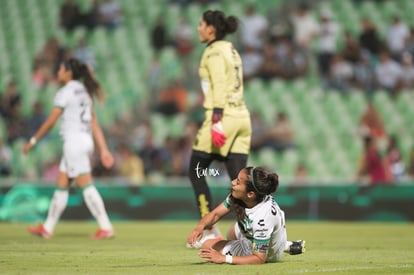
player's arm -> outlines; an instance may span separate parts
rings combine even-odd
[[[207,64],[210,76],[211,84],[211,93],[213,106],[212,125],[212,132],[211,130],[213,146],[220,147],[224,145],[226,141],[226,136],[221,122],[223,114],[223,110],[226,102],[226,72],[224,58],[219,52],[211,52],[207,58]]]
[[[227,215],[230,211],[224,204],[225,203],[221,203],[220,205],[215,208],[215,209],[204,216],[189,235],[187,239],[188,243],[191,244],[195,243],[197,241],[202,237],[203,231],[206,227],[211,226],[218,222],[223,216]]]
[[[212,97],[213,107],[216,109],[223,109],[225,105],[226,101],[226,65],[224,61],[224,57],[218,52],[212,52],[207,58],[207,65],[209,72],[210,76]]]
[[[233,256],[232,259],[232,264],[261,264],[265,263],[267,256],[267,254],[265,253],[260,253],[255,251],[249,256]]]
[[[262,253],[255,251],[253,251],[252,255],[242,256],[233,256],[231,257],[223,255],[218,251],[213,248],[207,248],[205,249],[201,249],[200,252],[200,257],[210,262],[217,263],[228,263],[241,265],[246,264],[261,264],[265,263],[267,257],[267,253]],[[228,257],[228,261],[226,260]]]
[[[97,144],[100,154],[101,161],[105,168],[109,168],[113,166],[114,161],[113,157],[109,150],[103,133],[96,118],[95,112],[92,111],[92,117],[91,124],[93,136],[96,144]]]
[[[25,154],[29,152],[29,151],[42,137],[46,135],[49,131],[55,124],[58,119],[61,115],[63,111],[62,108],[58,107],[54,107],[51,112],[49,116],[43,123],[37,131],[28,142],[24,145],[23,150]]]

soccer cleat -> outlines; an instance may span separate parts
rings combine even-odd
[[[296,255],[301,254],[305,252],[305,240],[296,240],[298,241],[293,241],[289,249],[289,254],[292,255]]]
[[[92,239],[100,240],[112,238],[115,236],[115,232],[112,230],[107,230],[99,229],[92,237]]]
[[[52,237],[52,234],[47,231],[44,227],[43,224],[39,224],[36,226],[30,226],[26,229],[33,235],[34,235],[42,237],[46,239],[48,239]]]

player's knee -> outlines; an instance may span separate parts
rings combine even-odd
[[[227,242],[226,240],[210,239],[212,240],[207,240],[207,241],[203,243],[202,248],[207,248],[205,249],[211,248],[215,249],[215,250],[220,252],[222,251],[224,247]]]

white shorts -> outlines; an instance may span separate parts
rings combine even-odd
[[[91,173],[91,164],[90,160],[94,147],[93,139],[90,135],[86,134],[80,134],[76,135],[65,137],[63,145],[63,156],[60,163],[59,170],[67,174],[69,178],[74,178],[80,175],[85,174]]]
[[[234,227],[235,232],[236,240],[231,240],[227,242],[222,251],[222,255],[241,256],[253,255],[253,243],[244,236],[241,232],[237,223],[236,223]],[[280,228],[272,242],[267,257],[266,262],[276,262],[280,260],[283,254],[287,240],[287,236],[285,227]],[[284,225],[284,212],[280,210],[282,215],[283,223]]]
[[[252,242],[245,237],[241,232],[237,223],[236,223],[234,227],[235,232],[236,240],[231,240],[227,242],[222,251],[223,256],[224,255],[239,256],[243,256],[252,255],[252,246],[253,246]]]

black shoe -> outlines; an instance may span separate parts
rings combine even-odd
[[[303,240],[296,240],[298,241],[293,241],[290,247],[289,252],[290,255],[296,255],[301,254],[305,252],[305,241]]]

